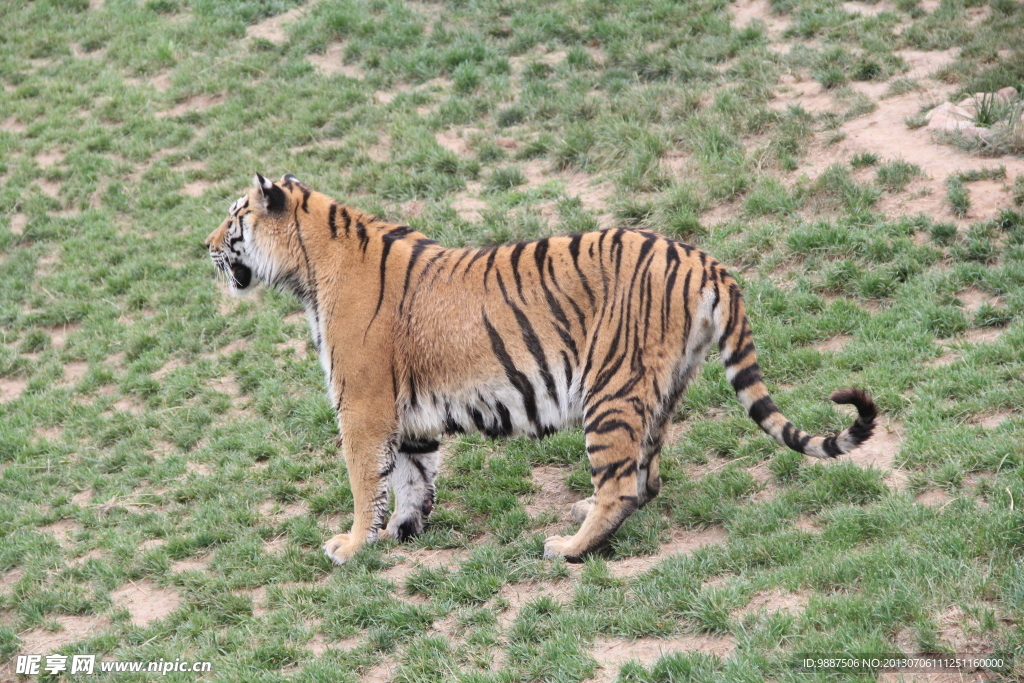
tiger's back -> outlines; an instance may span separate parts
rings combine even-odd
[[[727,292],[732,280],[720,265],[695,248],[647,232],[611,230],[483,249],[437,249],[420,268],[415,268],[404,291],[408,297],[395,321],[400,377],[398,399],[403,425],[411,434],[426,435],[457,431],[480,431],[492,436],[542,436],[583,421],[587,392],[616,384],[615,375],[649,375],[646,385],[632,390],[644,394],[646,413],[657,411],[661,389],[671,386],[673,375],[687,375],[709,340],[713,321],[709,315],[695,315],[708,286]],[[688,358],[681,352],[692,346],[695,352]],[[617,321],[634,319],[633,324],[619,325]]]
[[[490,436],[543,436],[572,425],[583,423],[595,494],[574,506],[571,514],[583,524],[574,536],[548,538],[544,555],[578,559],[600,546],[631,513],[655,496],[660,486],[658,459],[666,427],[683,392],[714,342],[719,346],[728,377],[750,417],[782,445],[822,458],[849,451],[871,435],[876,411],[867,395],[857,390],[837,391],[832,400],[855,404],[860,417],[851,428],[833,437],[810,437],[782,416],[769,396],[756,361],[753,339],[737,283],[717,261],[698,249],[648,232],[618,229],[480,249],[448,249],[405,227],[387,224],[343,206],[287,177],[278,185],[261,178],[248,198],[254,219],[239,218],[238,237],[227,223],[207,240],[219,266],[232,260],[215,247],[245,236],[248,221],[252,250],[237,257],[262,280],[292,290],[304,301],[336,408],[357,509],[353,531],[330,540],[324,550],[338,563],[377,535],[401,539],[420,532],[434,504],[434,481],[439,465],[438,436],[475,430]],[[396,496],[395,511],[387,521],[389,484]]]

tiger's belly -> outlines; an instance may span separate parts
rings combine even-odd
[[[540,438],[569,427],[579,425],[582,420],[582,401],[577,391],[561,382],[553,391],[537,378],[523,376],[515,383],[502,379],[440,391],[427,392],[404,402],[400,409],[401,432],[408,436],[432,438],[438,435],[479,432],[491,438],[522,436]]]

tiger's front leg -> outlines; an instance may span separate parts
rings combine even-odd
[[[342,448],[347,466],[354,503],[354,519],[350,532],[336,535],[327,541],[323,547],[325,554],[337,565],[341,565],[355,554],[364,544],[376,541],[387,518],[388,510],[388,494],[387,481],[395,465],[396,438],[393,426],[389,424],[382,425],[380,420],[368,419],[360,425],[360,416],[363,411],[347,411],[342,426]],[[346,429],[347,424],[359,425],[358,428]]]
[[[642,427],[637,420],[635,425],[624,419],[625,411],[602,408],[598,417],[588,422],[585,428],[587,451],[591,464],[591,476],[595,492],[592,497],[575,505],[572,513],[574,518],[585,515],[580,528],[574,536],[553,536],[546,539],[544,546],[544,558],[564,557],[571,562],[580,561],[588,554],[600,548],[629,516],[637,510],[640,504],[637,485],[637,474],[641,453],[640,435]]]

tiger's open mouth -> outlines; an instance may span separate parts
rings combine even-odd
[[[244,265],[239,263],[234,263],[230,265],[230,271],[234,286],[240,290],[246,289],[251,284],[252,278],[252,273],[251,269]]]

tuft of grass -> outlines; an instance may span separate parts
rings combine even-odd
[[[904,117],[904,122],[907,127],[912,130],[924,127],[928,122],[925,113],[920,113]]]
[[[1010,103],[1005,101],[994,93],[983,93],[979,96],[974,96],[975,112],[973,119],[975,124],[982,127],[990,127],[1001,122],[1007,121],[1016,108]]]
[[[929,233],[933,240],[940,244],[950,244],[957,235],[957,228],[956,224],[947,222],[938,222],[931,225],[929,229]]]
[[[970,206],[970,194],[959,175],[953,175],[948,178],[946,182],[946,198],[952,212],[959,217],[966,217]]]
[[[876,183],[885,190],[894,193],[903,191],[911,181],[923,175],[920,167],[901,159],[896,159],[879,165],[876,171]]]
[[[885,98],[894,97],[898,96],[921,89],[920,83],[915,79],[900,77],[892,80],[889,84],[883,96]]]
[[[1024,174],[1016,176],[1011,191],[1012,191],[1013,203],[1017,206],[1024,206]]]
[[[488,179],[487,184],[487,190],[492,193],[496,193],[508,191],[520,186],[526,183],[526,178],[521,169],[517,166],[506,166],[494,170]]]
[[[880,158],[878,154],[871,152],[859,152],[852,156],[849,164],[854,168],[861,168],[875,165],[879,162]]]
[[[961,182],[973,182],[981,180],[1000,180],[1006,178],[1006,170],[1004,165],[976,169],[970,169],[966,171],[957,171],[953,176]]]

